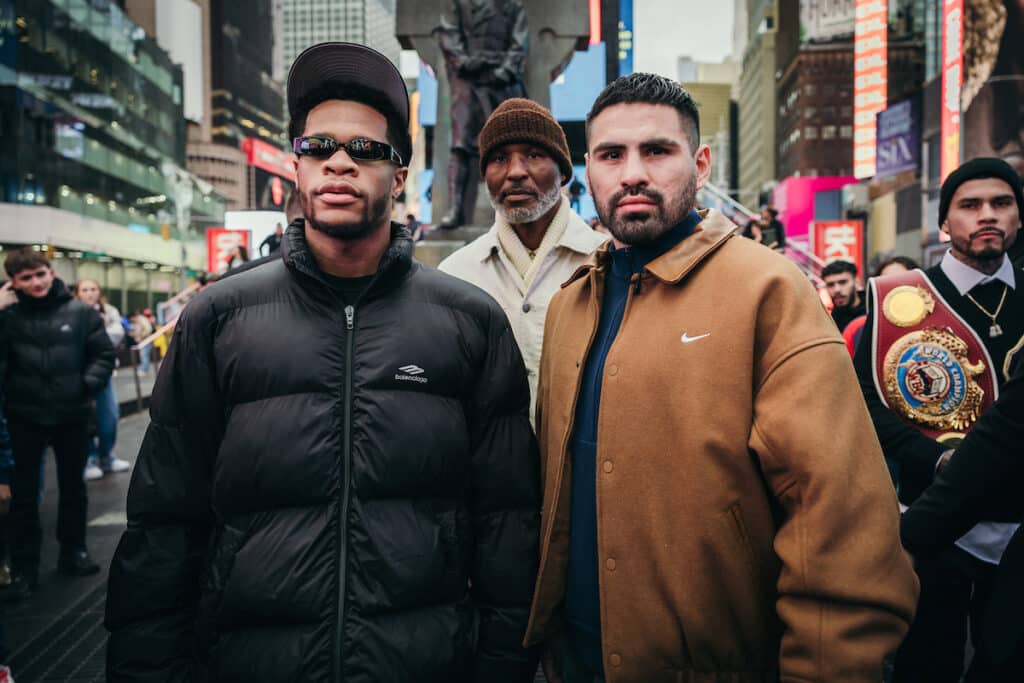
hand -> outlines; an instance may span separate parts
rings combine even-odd
[[[14,304],[18,301],[16,293],[13,289],[12,282],[9,281],[0,288],[0,310],[3,310]]]
[[[558,656],[559,649],[554,642],[550,640],[542,645],[541,654],[541,664],[544,675],[548,683],[563,683],[561,667],[561,663]]]
[[[6,515],[9,511],[11,499],[11,491],[9,485],[0,484],[0,516]]]

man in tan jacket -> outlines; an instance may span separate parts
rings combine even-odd
[[[918,589],[910,561],[899,546],[897,501],[843,342],[805,277],[786,258],[734,234],[736,227],[715,211],[694,211],[695,196],[710,174],[710,150],[699,142],[697,105],[678,84],[655,75],[636,74],[616,80],[599,96],[588,117],[587,179],[601,218],[614,237],[552,300],[546,324],[536,419],[544,485],[541,564],[526,642],[546,644],[545,670],[552,682],[666,683],[879,682],[884,658],[895,650],[910,624]]]

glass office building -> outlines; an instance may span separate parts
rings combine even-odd
[[[57,254],[94,254],[106,264],[138,260],[148,273],[184,266],[180,240],[194,238],[190,225],[217,222],[223,218],[224,199],[208,185],[185,172],[185,123],[183,115],[182,73],[165,52],[111,0],[0,0],[0,127],[6,147],[0,159],[0,243],[9,246],[28,243],[46,244]]]

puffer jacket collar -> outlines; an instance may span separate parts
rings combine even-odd
[[[51,287],[47,295],[40,299],[37,299],[26,295],[19,291],[16,292],[18,299],[19,305],[23,310],[31,312],[53,309],[71,300],[72,296],[65,284],[61,279],[55,278]]]
[[[645,270],[658,279],[667,284],[677,284],[692,270],[736,233],[737,227],[720,213],[713,209],[704,209],[699,211],[702,220],[694,229],[692,234],[667,252],[646,265]],[[610,242],[607,242],[562,285],[563,288],[586,275],[595,268],[599,273],[609,267],[611,258],[608,250]]]
[[[413,245],[410,233],[404,225],[392,222],[391,227],[391,242],[381,259],[376,275],[367,294],[371,297],[374,292],[379,292],[390,288],[402,280],[414,263],[412,255]],[[300,218],[290,224],[282,239],[281,252],[285,265],[292,271],[313,279],[326,287],[328,284],[317,264],[306,239],[305,230],[305,220]]]

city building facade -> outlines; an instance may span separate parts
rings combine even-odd
[[[276,80],[283,81],[291,64],[297,55],[309,46],[326,41],[344,41],[361,43],[375,48],[398,65],[401,48],[395,36],[395,0],[274,0],[274,28],[273,73]]]
[[[741,204],[754,208],[765,201],[775,180],[776,72],[775,44],[776,34],[776,9],[774,0],[747,0],[748,32],[737,96],[739,114],[738,139],[738,197]]]
[[[224,199],[213,187],[185,171],[185,127],[182,71],[153,39],[114,2],[99,0],[87,3],[64,0],[0,0],[0,39],[5,47],[0,58],[0,120],[8,145],[0,163],[0,243],[6,248],[29,244],[51,253],[58,273],[69,281],[91,276],[107,288],[111,301],[123,308],[148,304],[176,291],[183,268],[198,266],[203,255],[190,248],[197,223],[219,220],[224,211]]]

